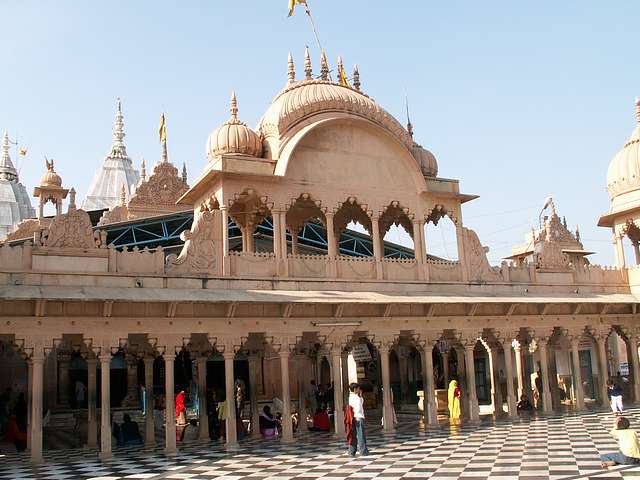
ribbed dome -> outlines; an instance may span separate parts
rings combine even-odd
[[[609,165],[607,177],[607,189],[612,199],[613,198],[628,191],[640,189],[640,97],[636,101],[636,108],[637,124],[629,139],[624,146],[615,156]]]
[[[224,154],[242,154],[257,157],[262,157],[262,142],[258,134],[237,118],[238,109],[235,93],[233,93],[231,100],[231,119],[220,126],[209,135],[207,146],[207,155],[210,160],[217,156]]]
[[[436,177],[438,173],[438,166],[437,161],[434,155],[430,151],[415,143],[414,143],[411,149],[411,153],[416,160],[420,166],[423,175],[429,177]]]
[[[53,170],[53,162],[52,161],[46,173],[41,177],[40,182],[40,186],[53,186],[62,187],[62,180],[60,176]]]

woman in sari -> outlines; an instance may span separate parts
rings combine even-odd
[[[175,411],[177,423],[180,425],[186,425],[186,414],[185,395],[185,391],[180,391],[176,397],[175,402]]]
[[[450,421],[453,423],[458,423],[460,418],[461,413],[460,406],[460,399],[461,393],[456,380],[452,380],[449,385],[448,394],[448,405]]]

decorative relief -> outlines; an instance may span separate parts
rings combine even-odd
[[[71,204],[67,213],[55,217],[48,228],[42,231],[41,238],[41,244],[46,247],[69,248],[84,248],[82,249],[102,248],[106,248],[106,232],[100,231],[93,231],[92,225],[89,216],[85,211],[76,209],[74,204]]]
[[[147,181],[138,186],[135,193],[129,201],[128,206],[130,207],[145,207],[154,206],[175,209],[175,203],[189,188],[184,178],[179,175],[178,170],[173,164],[165,161],[159,163],[154,167],[153,172]]]
[[[47,222],[49,222],[49,219],[26,219],[19,223],[15,231],[8,234],[5,239],[5,242],[21,239],[29,238],[32,239],[36,233],[39,238],[40,236],[40,231],[45,227]]]
[[[570,265],[569,257],[564,253],[560,244],[553,241],[548,241],[539,244],[539,251],[534,253],[534,261],[536,268],[545,269],[549,269],[568,268]]]
[[[185,243],[179,255],[172,254],[167,257],[166,265],[169,272],[200,272],[205,273],[214,272],[216,265],[216,260],[215,256],[216,252],[215,243],[216,233],[217,217],[221,215],[219,210],[203,211],[196,215],[191,230],[187,230],[183,231],[180,237]]]
[[[489,250],[489,248],[482,245],[475,231],[466,227],[462,227],[462,238],[466,260],[469,272],[469,280],[473,282],[492,281],[498,281],[502,278],[499,273],[499,269],[491,267],[487,259],[486,255]]]

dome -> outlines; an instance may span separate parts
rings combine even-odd
[[[421,169],[423,175],[429,177],[436,177],[438,173],[438,166],[437,161],[434,155],[430,151],[415,143],[414,143],[411,149],[411,153],[418,163]]]
[[[636,108],[637,124],[629,139],[623,147],[615,156],[609,165],[607,177],[607,189],[612,199],[617,196],[629,191],[640,189],[640,97],[636,101]]]
[[[62,180],[60,176],[54,171],[53,166],[53,161],[50,163],[47,162],[48,169],[46,173],[41,177],[40,182],[40,186],[47,186],[62,187]]]
[[[242,154],[257,157],[262,157],[262,142],[257,133],[250,128],[244,123],[239,121],[237,117],[238,108],[235,93],[233,93],[231,100],[231,119],[224,123],[210,134],[207,143],[207,155],[210,160],[217,156],[224,154]]]

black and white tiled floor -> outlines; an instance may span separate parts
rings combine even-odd
[[[194,444],[182,447],[177,455],[168,457],[162,454],[161,446],[151,450],[138,449],[116,450],[112,460],[102,462],[97,457],[97,452],[88,450],[53,452],[45,456],[46,464],[38,466],[30,466],[27,457],[14,454],[0,456],[0,479],[76,479],[80,480],[159,479],[226,480],[254,479],[259,480],[320,479],[324,480],[363,479],[442,479],[461,478],[509,480],[514,479],[567,479],[640,478],[640,467],[621,467],[607,471],[600,468],[599,454],[617,450],[617,445],[609,435],[613,418],[610,414],[601,412],[570,416],[552,416],[544,418],[494,422],[485,420],[481,424],[420,430],[414,422],[403,421],[395,434],[386,436],[377,428],[370,429],[368,440],[371,456],[352,458],[345,454],[344,441],[324,434],[297,435],[295,443],[285,445],[276,441],[246,440],[234,451],[227,451],[222,445],[213,443]],[[640,431],[640,408],[627,411],[633,427]]]

